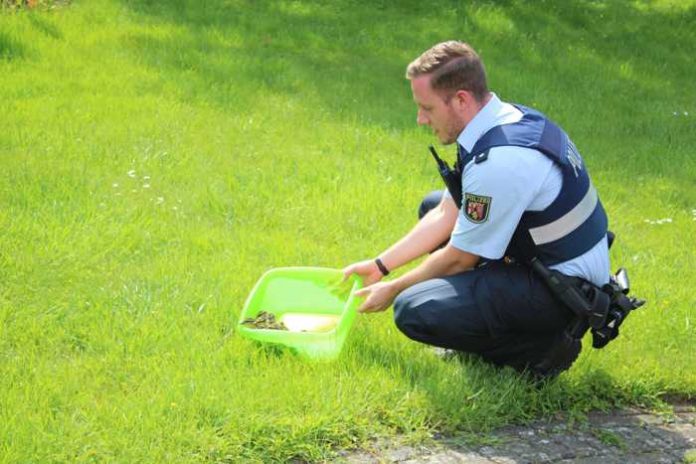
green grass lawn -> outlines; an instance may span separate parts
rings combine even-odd
[[[255,462],[331,459],[337,449],[367,445],[373,437],[398,435],[413,441],[427,440],[433,431],[484,431],[569,410],[576,419],[589,409],[631,404],[659,406],[665,395],[696,396],[696,240],[696,172],[695,1],[466,2],[248,1],[81,0],[46,10],[0,12],[0,462]],[[620,338],[602,351],[585,349],[573,369],[539,391],[512,373],[474,362],[444,362],[424,346],[407,340],[394,327],[390,312],[359,317],[338,362],[316,364],[255,345],[234,332],[245,298],[263,271],[284,265],[340,267],[376,255],[412,227],[421,196],[441,185],[426,146],[435,140],[427,129],[418,128],[404,66],[432,44],[452,37],[470,41],[486,61],[491,87],[504,99],[537,107],[565,127],[586,159],[618,237],[612,252],[612,267],[628,266],[635,293],[649,301],[625,323]]]

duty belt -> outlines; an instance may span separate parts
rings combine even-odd
[[[594,348],[602,348],[619,335],[619,328],[631,311],[642,306],[646,301],[628,296],[630,290],[628,276],[624,268],[619,269],[615,275],[610,276],[610,282],[600,287],[580,278],[567,276],[557,271],[549,269],[535,257],[531,262],[532,269],[545,281],[554,295],[575,314],[575,318],[566,331],[572,339],[580,340],[589,329],[592,334]]]

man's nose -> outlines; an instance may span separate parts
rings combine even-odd
[[[418,110],[417,115],[417,124],[422,125],[426,125],[430,123],[429,119],[425,116],[421,110]]]

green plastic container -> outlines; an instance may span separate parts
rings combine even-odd
[[[345,340],[354,321],[359,302],[353,293],[362,286],[360,278],[354,275],[341,285],[343,275],[341,270],[315,267],[289,267],[272,269],[264,274],[256,284],[246,302],[239,319],[238,328],[240,335],[260,342],[277,344],[289,347],[305,358],[326,360],[335,359],[340,353]],[[254,318],[262,311],[273,314],[278,320],[290,322],[309,319],[333,321],[320,329],[310,329],[306,331],[295,331],[251,328],[241,324],[248,318]]]

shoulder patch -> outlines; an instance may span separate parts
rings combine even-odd
[[[462,207],[462,211],[469,221],[477,224],[485,222],[488,218],[492,201],[492,197],[477,195],[466,192]]]

